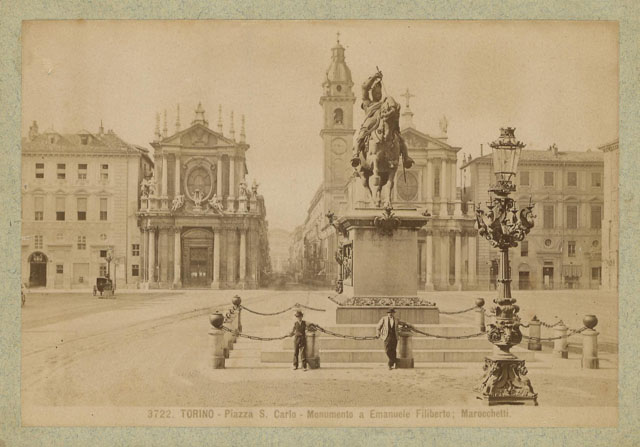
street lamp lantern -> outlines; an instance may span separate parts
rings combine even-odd
[[[492,144],[494,168],[497,183],[489,189],[488,213],[481,209],[480,204],[476,207],[476,225],[479,235],[489,241],[492,246],[500,251],[500,277],[498,281],[498,295],[493,301],[496,305],[493,309],[496,323],[489,324],[488,339],[495,347],[493,356],[485,358],[485,374],[480,384],[475,388],[481,398],[490,405],[501,404],[519,404],[532,403],[537,405],[537,395],[534,391],[528,378],[524,360],[520,360],[510,352],[511,347],[520,343],[523,337],[520,328],[519,308],[511,293],[511,275],[509,257],[509,249],[515,247],[524,239],[534,225],[533,204],[531,200],[524,208],[518,209],[515,201],[508,196],[517,189],[511,180],[516,173],[520,152],[525,145],[514,138],[515,127],[501,128],[500,138]]]
[[[496,178],[496,183],[491,190],[497,194],[502,195],[509,192],[515,191],[515,186],[512,182],[512,179],[516,174],[521,151],[525,146],[522,142],[517,140],[515,136],[515,128],[511,127],[500,128],[501,133],[499,139],[489,144],[493,151],[493,167]]]

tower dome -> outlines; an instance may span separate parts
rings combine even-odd
[[[352,84],[351,72],[345,62],[345,48],[340,44],[339,37],[339,32],[336,44],[332,49],[332,54],[331,63],[326,72],[326,82],[331,83],[344,83],[348,85]]]

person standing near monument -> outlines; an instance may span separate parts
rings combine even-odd
[[[390,308],[387,312],[386,316],[382,317],[377,326],[377,334],[384,342],[385,349],[388,360],[388,365],[390,371],[397,363],[396,349],[397,347],[399,327],[400,321],[395,318],[395,308]]]
[[[306,346],[306,321],[302,320],[303,314],[300,310],[297,310],[295,314],[297,320],[294,324],[292,331],[289,335],[294,337],[294,347],[293,366],[293,370],[298,370],[298,358],[300,355],[302,366],[304,371],[307,371]]]

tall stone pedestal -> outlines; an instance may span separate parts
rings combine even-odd
[[[417,234],[420,228],[426,224],[428,219],[414,209],[399,209],[357,208],[347,215],[339,217],[334,224],[344,238],[341,271],[342,271],[343,293],[335,298],[340,304],[337,310],[337,324],[376,324],[390,307],[396,307],[396,316],[402,320],[419,324],[438,324],[440,315],[434,304],[418,299],[417,292],[418,264],[417,259],[418,253]]]

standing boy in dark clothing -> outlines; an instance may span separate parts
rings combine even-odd
[[[306,346],[306,321],[302,320],[303,314],[300,310],[297,310],[295,314],[297,319],[289,336],[294,336],[294,346],[293,367],[294,371],[298,369],[298,356],[300,355],[303,368],[304,371],[307,371]]]

